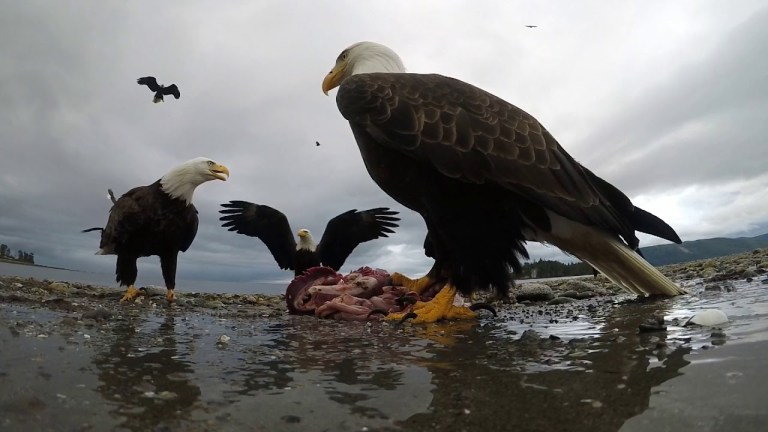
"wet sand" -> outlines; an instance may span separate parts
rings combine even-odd
[[[691,294],[671,299],[634,299],[600,278],[547,282],[552,292],[536,299],[541,286],[520,285],[518,303],[496,305],[500,317],[483,316],[479,322],[424,325],[340,322],[286,314],[282,297],[178,293],[180,302],[168,308],[159,290],[137,303],[118,304],[121,292],[116,289],[0,276],[0,430],[81,431],[425,431],[524,430],[571,431],[762,430],[768,419],[768,374],[764,366],[768,350],[768,252],[762,251],[662,268]],[[706,307],[724,311],[731,322],[713,329],[682,325],[689,316]],[[638,327],[656,314],[665,316],[666,331],[640,332]],[[571,300],[543,300],[564,293]]]

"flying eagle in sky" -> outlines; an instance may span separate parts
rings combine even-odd
[[[301,229],[297,232],[298,244],[294,239],[287,217],[280,211],[268,206],[242,201],[232,201],[222,204],[222,226],[240,234],[259,238],[267,247],[281,269],[293,269],[296,277],[309,268],[323,265],[338,271],[355,248],[361,243],[387,236],[397,227],[398,213],[387,208],[376,208],[364,211],[350,210],[330,219],[320,241],[316,245],[309,230]]]
[[[594,266],[616,283],[632,293],[676,295],[684,292],[639,255],[636,230],[681,243],[675,231],[659,218],[633,205],[628,196],[575,161],[537,120],[523,110],[471,84],[440,75],[407,73],[398,55],[386,46],[370,42],[359,42],[342,51],[321,85],[324,93],[339,86],[336,101],[342,116],[348,121],[369,174],[382,189],[401,204],[421,214],[428,228],[424,251],[436,261],[426,277],[414,281],[395,273],[394,284],[410,286],[417,291],[437,280],[445,280],[444,288],[432,302],[416,304],[417,321],[424,322],[443,318],[475,316],[469,311],[451,305],[457,290],[465,294],[488,287],[506,295],[513,278],[510,269],[520,270],[522,258],[528,258],[525,246],[526,240],[552,244]]]
[[[139,294],[134,285],[137,278],[137,258],[155,255],[159,256],[164,280],[167,288],[166,299],[170,302],[174,300],[175,279],[178,253],[188,250],[196,235],[198,226],[198,213],[191,201],[196,187],[210,180],[226,180],[230,174],[228,168],[207,158],[196,158],[177,166],[151,185],[133,188],[117,199],[110,210],[107,225],[103,228],[92,228],[83,232],[98,230],[102,232],[98,255],[117,254],[116,271],[116,282],[128,287],[121,301],[131,301]]]
[[[173,95],[176,99],[180,99],[180,93],[178,88],[174,83],[166,87],[157,83],[155,77],[148,76],[137,79],[137,83],[140,85],[146,85],[151,91],[155,93],[153,99],[154,103],[164,102],[164,95]]]

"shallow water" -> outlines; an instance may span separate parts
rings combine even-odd
[[[175,308],[126,307],[124,314],[101,324],[83,324],[65,313],[10,304],[0,310],[0,430],[253,431],[367,431],[424,430],[669,431],[761,431],[768,420],[768,374],[763,366],[768,355],[768,285],[740,282],[730,292],[704,293],[701,285],[689,287],[694,294],[650,303],[602,298],[555,307],[511,306],[501,311],[499,318],[484,318],[478,323],[448,323],[423,326],[321,321],[311,317],[290,316],[256,320],[193,313]],[[638,325],[657,311],[664,312],[668,323],[703,308],[721,308],[732,320],[719,334],[711,329],[670,325],[666,333],[638,333]],[[216,343],[222,334],[231,338],[227,344]]]

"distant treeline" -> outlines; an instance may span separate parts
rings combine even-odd
[[[521,272],[515,275],[518,278],[522,279],[559,277],[585,275],[589,275],[593,274],[592,268],[587,264],[583,262],[578,262],[567,264],[557,261],[539,259],[538,261],[523,264]]]
[[[27,263],[34,264],[34,253],[27,252],[22,250],[19,250],[14,254],[12,250],[8,246],[4,244],[0,244],[0,259],[14,260]]]
[[[657,266],[717,257],[750,251],[755,249],[768,247],[768,233],[752,237],[726,238],[715,238],[687,241],[679,245],[675,244],[667,244],[641,248],[643,254],[646,260],[653,265]]]

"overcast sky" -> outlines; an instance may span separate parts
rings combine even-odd
[[[294,231],[308,227],[319,239],[329,218],[346,210],[388,206],[402,212],[402,225],[391,238],[365,244],[357,249],[342,270],[365,264],[413,274],[424,273],[432,264],[422,253],[425,228],[420,216],[398,205],[376,187],[367,174],[348,125],[336,108],[334,92],[324,97],[319,86],[342,49],[364,39],[386,44],[400,54],[409,72],[446,74],[478,85],[533,114],[573,157],[622,190],[637,204],[670,222],[684,240],[759,234],[768,231],[768,12],[763,1],[579,1],[326,1],[127,2],[119,1],[0,1],[0,243],[35,253],[37,263],[112,274],[115,257],[95,256],[99,233],[81,234],[80,229],[106,224],[109,186],[119,195],[136,186],[152,183],[176,164],[203,155],[230,167],[231,180],[200,185],[194,198],[201,220],[197,238],[188,252],[180,255],[179,279],[274,281],[290,279],[259,241],[220,228],[219,203],[237,199],[270,205],[286,213]],[[182,99],[153,105],[151,92],[134,81],[146,74],[179,86]],[[157,257],[141,259],[140,274],[158,271]],[[534,257],[558,257],[552,248],[530,245]],[[642,246],[664,242],[644,235]]]

